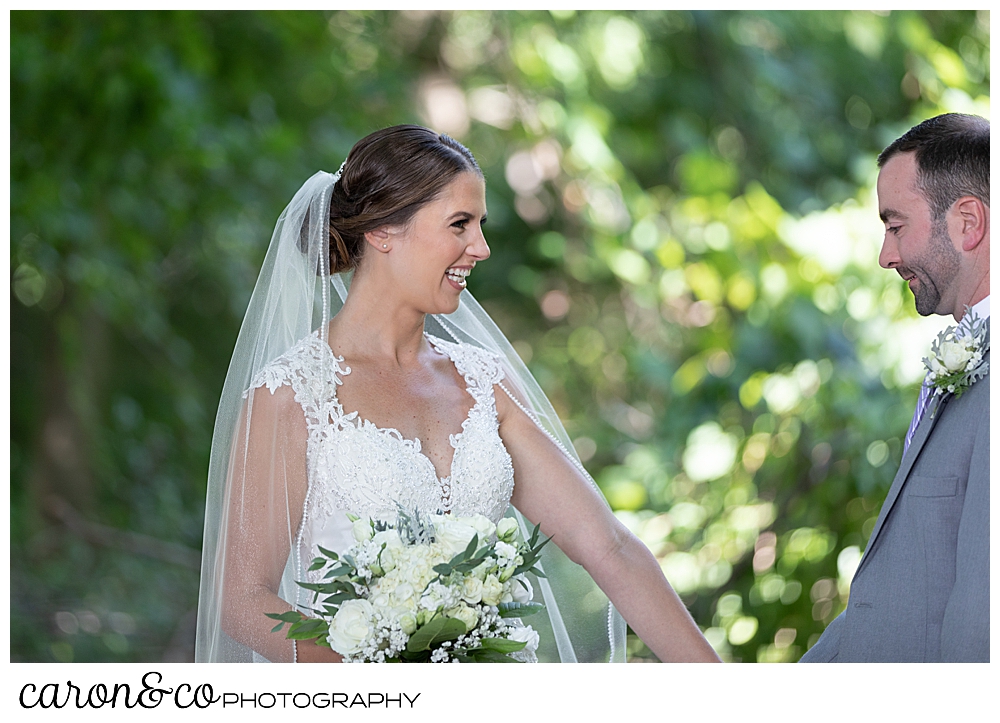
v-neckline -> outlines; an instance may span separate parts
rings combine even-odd
[[[448,475],[443,477],[439,475],[433,460],[423,451],[423,445],[419,437],[407,438],[394,427],[381,427],[361,416],[358,409],[346,414],[337,394],[337,386],[344,384],[334,371],[335,381],[332,392],[334,405],[341,420],[350,423],[357,430],[368,429],[401,442],[404,447],[411,449],[428,464],[435,479],[440,484],[449,483],[454,475],[454,468],[458,454],[459,446],[464,439],[466,428],[481,402],[480,397],[473,393],[468,378],[458,367],[453,357],[442,344],[448,343],[425,332],[424,336],[433,349],[447,357],[458,373],[465,381],[465,392],[474,399],[474,403],[469,409],[457,433],[449,435],[449,443],[453,450],[451,462],[448,466]],[[351,366],[340,367],[346,362],[344,356],[337,356],[330,345],[316,334],[319,340],[335,361],[335,368],[339,370],[342,376],[350,376]]]

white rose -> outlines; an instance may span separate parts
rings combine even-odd
[[[384,573],[388,573],[395,569],[397,564],[396,560],[396,556],[391,549],[387,548],[379,552],[378,559],[381,567]]]
[[[459,620],[465,624],[466,628],[466,632],[473,630],[479,622],[479,616],[477,611],[463,604],[446,611],[446,616]]]
[[[518,523],[514,518],[504,517],[496,524],[496,532],[499,539],[507,543],[511,543],[516,539],[518,531]]]
[[[497,606],[503,593],[503,585],[494,574],[489,574],[483,582],[482,593],[482,602],[487,605],[493,606]]]
[[[479,540],[480,544],[492,536],[497,529],[496,525],[488,518],[481,514],[476,514],[468,518],[463,518],[463,521],[473,527],[477,532],[479,536]]]
[[[398,621],[403,632],[407,635],[412,635],[415,631],[417,627],[417,617],[411,612],[405,612],[399,616]]]
[[[514,641],[527,643],[523,651],[528,652],[532,652],[536,651],[540,640],[539,635],[531,626],[522,626],[514,629],[510,634],[509,639]]]
[[[511,594],[514,602],[523,603],[531,602],[533,595],[533,590],[530,581],[520,575],[511,579]]]
[[[444,517],[435,526],[436,537],[446,551],[453,556],[464,551],[477,531],[472,526]]]
[[[477,604],[482,600],[483,582],[476,577],[470,576],[463,580],[461,593],[463,601],[470,604]]]
[[[972,356],[974,352],[966,347],[965,343],[957,341],[947,341],[941,344],[937,355],[944,366],[948,371],[953,373],[962,370]]]
[[[370,521],[366,519],[359,519],[353,522],[352,531],[354,538],[359,543],[364,542],[372,538],[372,527]]]
[[[372,631],[371,619],[374,611],[372,606],[366,599],[345,600],[341,605],[330,626],[329,641],[332,648],[342,655],[351,655],[359,652]]]
[[[386,549],[391,549],[402,548],[403,544],[399,535],[395,529],[388,529],[374,534],[373,541],[378,546],[385,545]]]

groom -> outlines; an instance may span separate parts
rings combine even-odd
[[[925,382],[904,447],[902,460],[855,574],[846,611],[837,617],[803,658],[803,662],[989,662],[989,376],[988,371],[960,394],[938,393]],[[970,312],[989,323],[989,122],[974,116],[947,113],[917,125],[885,149],[879,157],[878,202],[886,232],[878,263],[907,280],[919,314],[951,314],[957,322]]]

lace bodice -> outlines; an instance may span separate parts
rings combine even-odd
[[[473,345],[452,343],[427,335],[432,347],[449,357],[465,380],[474,403],[459,433],[449,436],[454,455],[449,476],[440,479],[431,460],[421,451],[420,439],[405,439],[397,430],[381,428],[353,412],[345,414],[336,392],[350,370],[317,333],[312,333],[259,372],[249,389],[265,386],[273,393],[278,387],[289,384],[304,412],[308,431],[307,459],[308,489],[297,541],[301,560],[307,563],[316,553],[316,544],[341,551],[351,544],[350,525],[345,513],[395,519],[398,505],[430,513],[440,510],[461,515],[480,513],[497,522],[506,511],[513,489],[513,466],[500,437],[493,386],[503,379],[502,367],[494,354]]]

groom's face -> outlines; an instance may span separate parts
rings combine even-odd
[[[895,270],[907,283],[914,296],[917,313],[925,316],[934,313],[949,313],[954,305],[950,298],[954,293],[955,280],[960,268],[960,255],[949,236],[945,219],[934,219],[924,193],[918,187],[918,170],[914,154],[910,152],[895,155],[884,164],[879,174],[877,185],[880,216],[885,224],[885,235],[879,259],[881,267]]]

